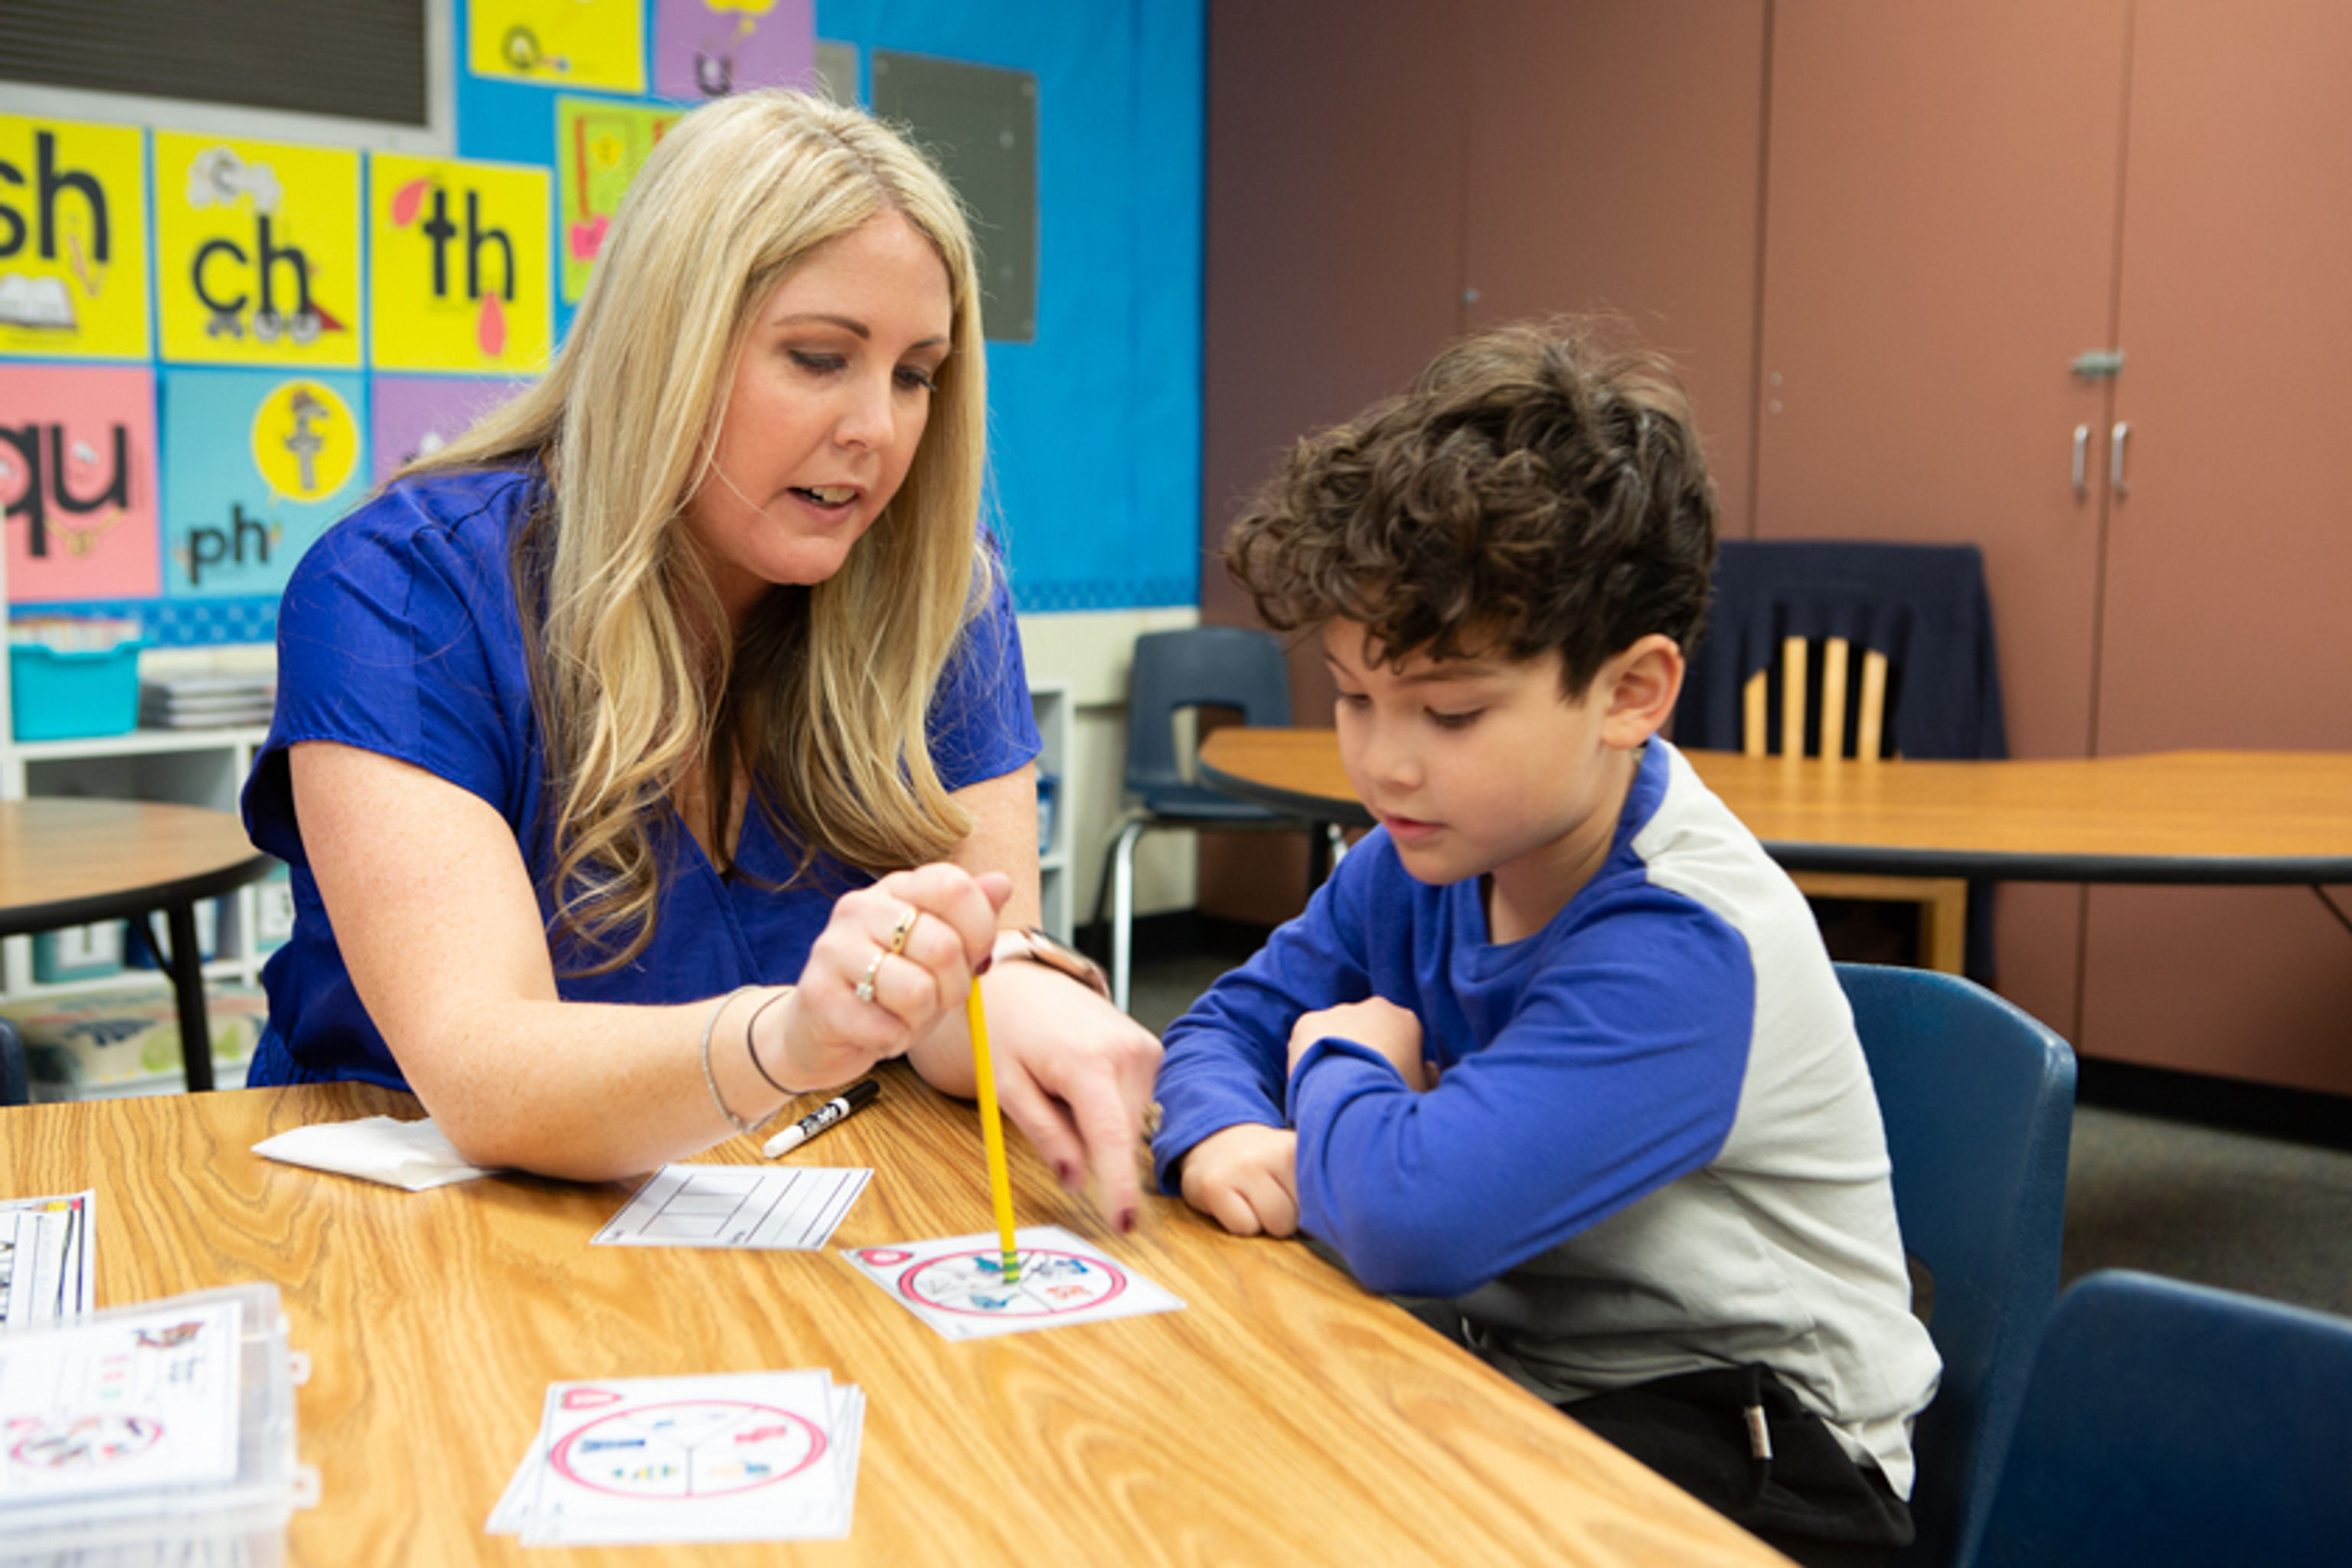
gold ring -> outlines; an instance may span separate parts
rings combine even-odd
[[[880,966],[890,954],[877,952],[868,967],[864,976],[855,988],[855,994],[859,1002],[871,1003],[876,1002],[876,980]]]
[[[903,910],[892,928],[887,950],[892,955],[903,954],[912,931],[920,917],[920,910],[910,905]]]

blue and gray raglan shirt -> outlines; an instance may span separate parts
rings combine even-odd
[[[1801,894],[1668,742],[1653,741],[1640,763],[1607,861],[1543,931],[1516,942],[1488,942],[1478,879],[1439,887],[1415,881],[1379,829],[1349,853],[1307,908],[1167,1032],[1153,1160],[1166,1191],[1186,1150],[1236,1122],[1297,1128],[1300,1223],[1374,1290],[1454,1300],[1480,1352],[1525,1385],[1558,1403],[1702,1368],[1763,1361],[1906,1497],[1913,1479],[1908,1427],[1934,1393],[1941,1363],[1913,1313],[1877,1104],[1846,1000]],[[1372,1049],[1339,1037],[1320,1039],[1286,1073],[1289,1031],[1300,1014],[1375,994],[1415,1014],[1440,1081],[1418,1094]]]

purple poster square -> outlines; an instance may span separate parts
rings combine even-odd
[[[373,484],[383,485],[402,465],[435,450],[465,431],[476,420],[523,389],[525,383],[499,378],[378,374],[373,378],[372,416]]]
[[[787,87],[812,89],[815,87],[814,0],[656,0],[655,21],[655,94],[691,104],[750,88]]]

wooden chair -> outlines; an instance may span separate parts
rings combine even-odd
[[[1783,637],[1774,667],[1757,670],[1743,685],[1741,696],[1741,750],[1753,757],[1773,751],[1769,716],[1770,679],[1777,670],[1781,697],[1778,752],[1786,756],[1846,757],[1849,708],[1852,711],[1855,761],[1875,765],[1885,757],[1889,665],[1885,654],[1866,647],[1862,654],[1859,693],[1849,693],[1852,647],[1845,638],[1822,637],[1820,680],[1811,679],[1811,643],[1801,637]],[[1966,943],[1968,889],[1964,879],[1806,871],[1792,874],[1797,886],[1809,896],[1916,904],[1919,910],[1919,952],[1921,966],[1949,973],[1961,973]]]

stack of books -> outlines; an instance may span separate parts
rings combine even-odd
[[[274,675],[207,674],[143,679],[141,684],[139,721],[142,727],[163,729],[196,729],[268,723],[273,714],[275,693]]]

